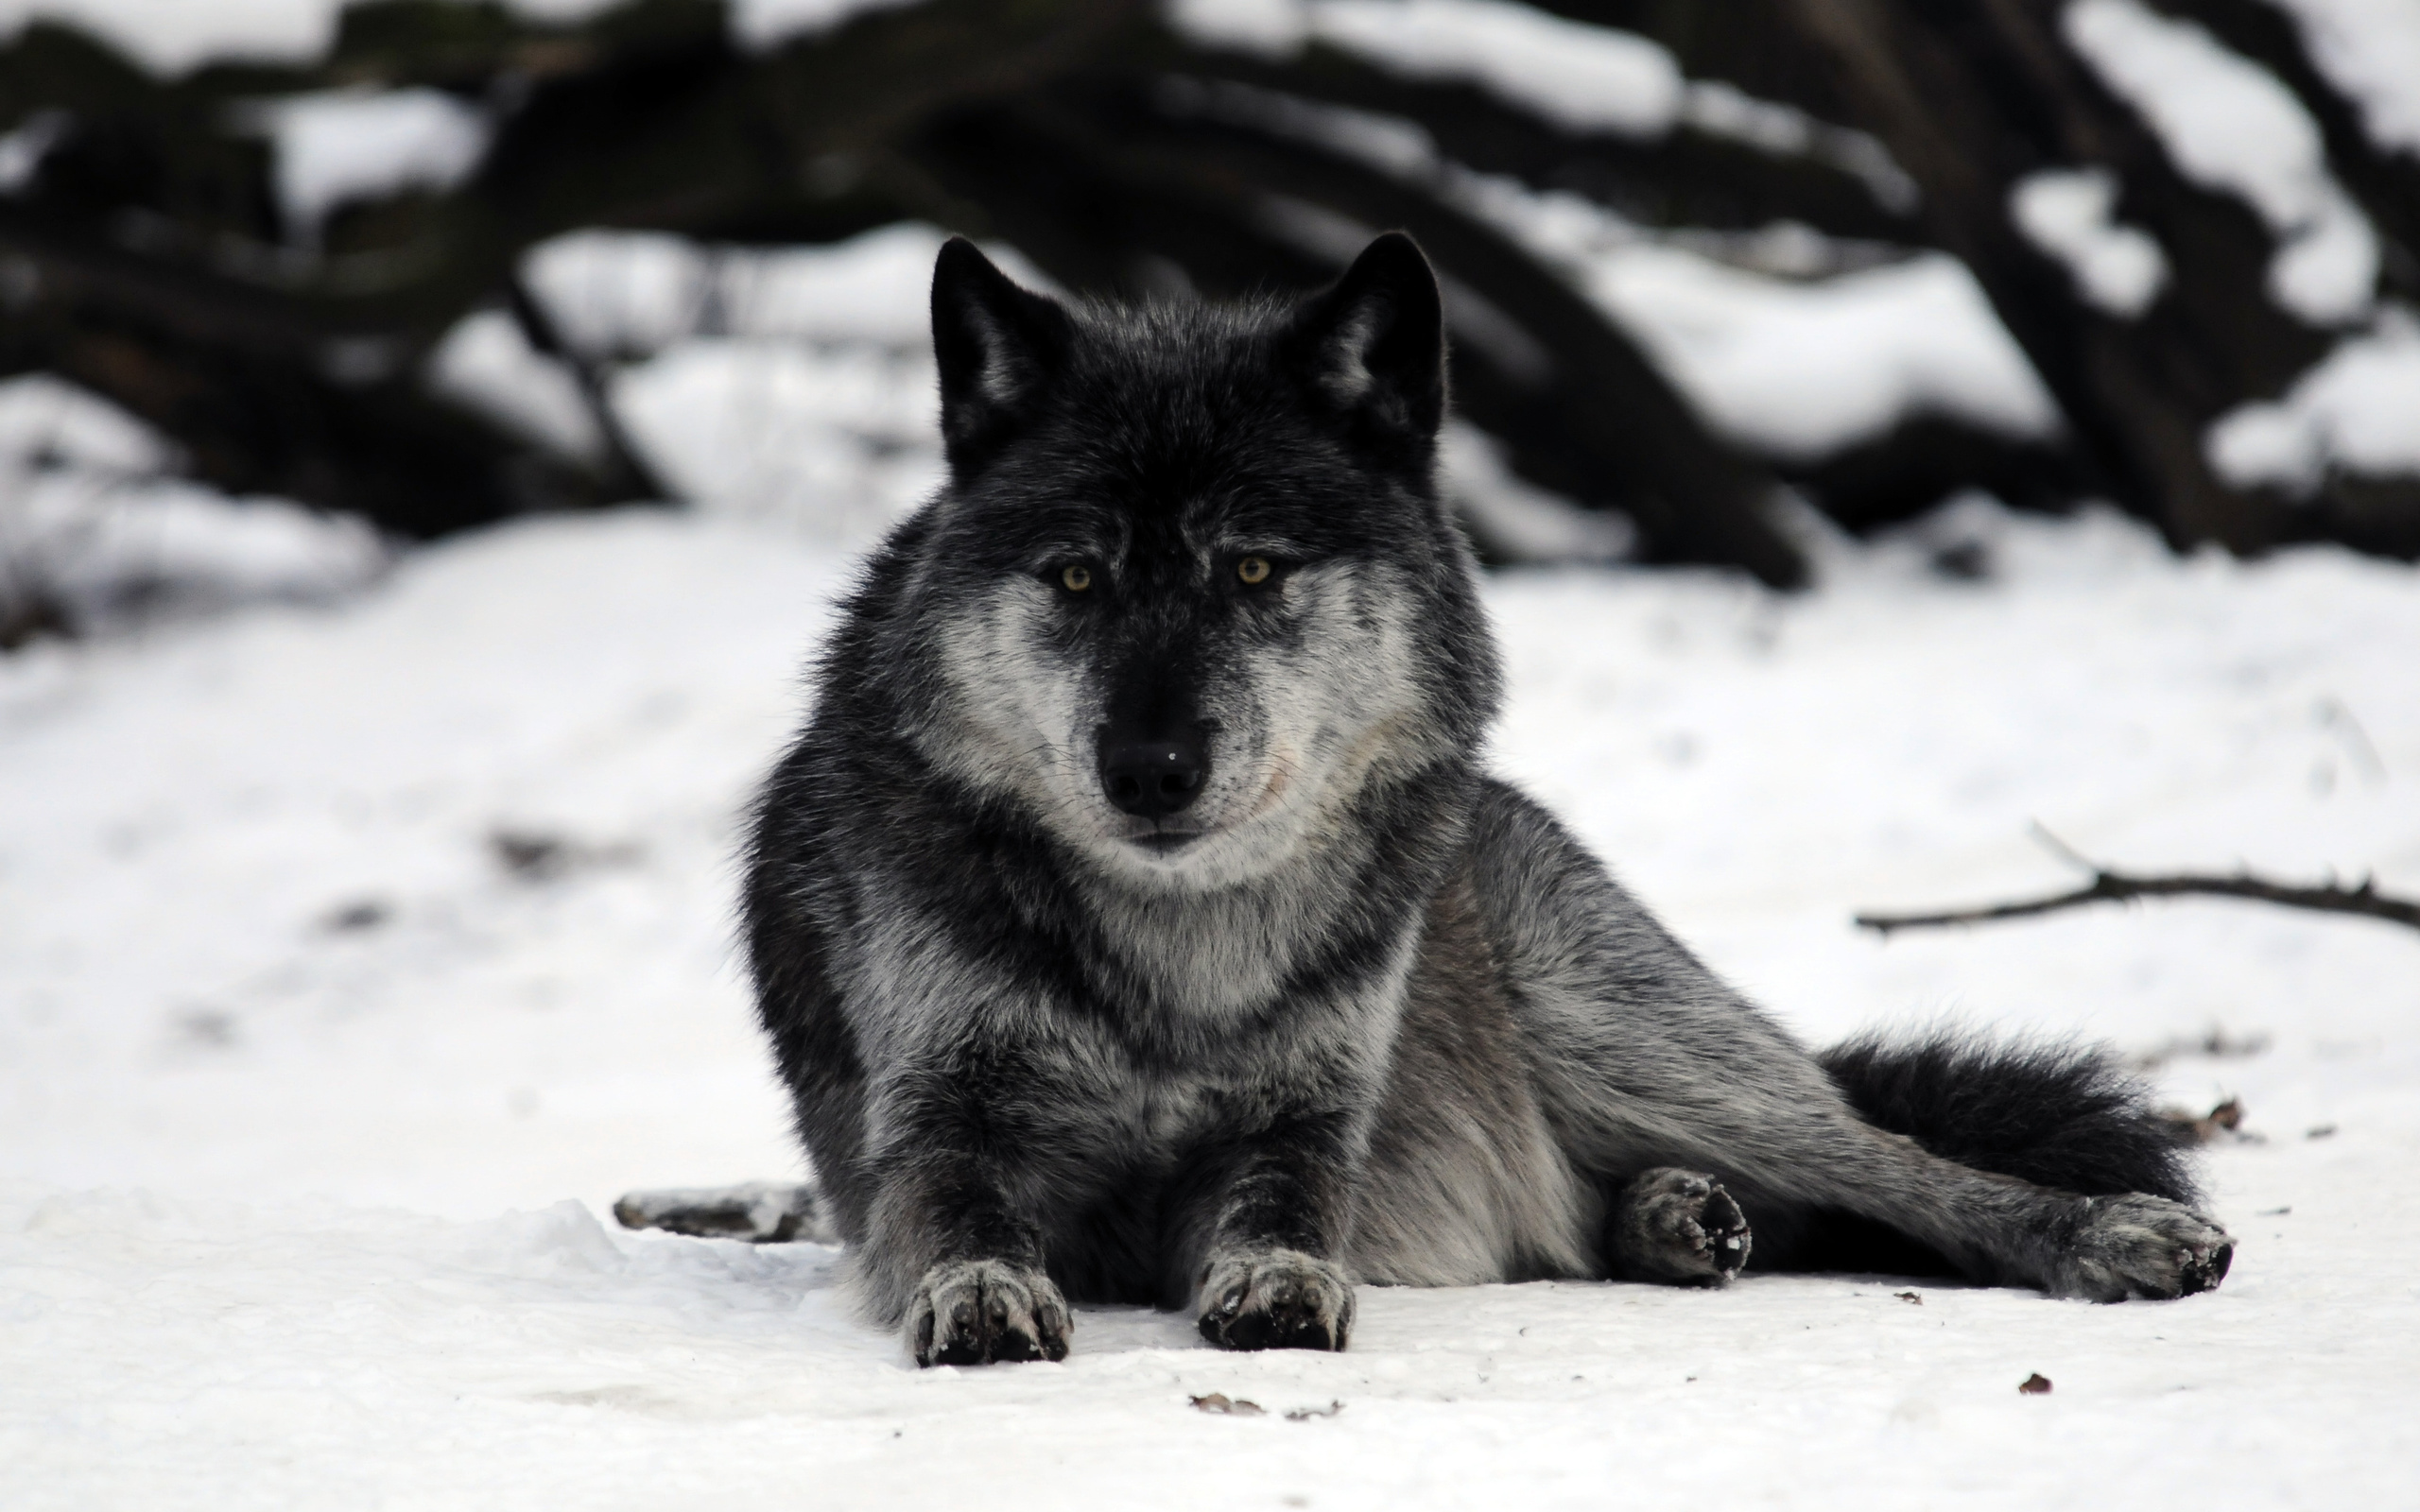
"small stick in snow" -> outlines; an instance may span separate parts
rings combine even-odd
[[[2232,876],[2205,874],[2139,875],[2120,872],[2086,859],[2036,824],[2036,837],[2093,876],[2086,886],[2048,897],[1968,909],[1911,914],[1858,913],[1854,922],[1888,937],[1894,930],[1967,924],[2034,916],[2101,902],[2131,902],[2149,897],[2197,895],[2234,897],[2304,909],[2376,918],[2420,930],[2420,902],[2379,893],[2368,876],[2357,886],[2345,887],[2332,881],[2317,887],[2282,885],[2242,871]]]

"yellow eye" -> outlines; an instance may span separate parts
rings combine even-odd
[[[1265,558],[1250,555],[1239,561],[1236,569],[1239,579],[1247,585],[1257,585],[1267,580],[1272,572],[1271,565]]]
[[[1088,590],[1092,582],[1092,575],[1087,567],[1072,564],[1063,568],[1060,576],[1064,589],[1074,593],[1081,593]]]

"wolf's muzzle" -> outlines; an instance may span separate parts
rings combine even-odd
[[[1192,804],[1202,789],[1210,765],[1204,743],[1195,734],[1173,739],[1125,743],[1104,747],[1100,763],[1100,775],[1109,801],[1123,813],[1157,820],[1180,812]]]

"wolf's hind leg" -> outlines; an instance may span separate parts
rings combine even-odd
[[[1616,1279],[1686,1285],[1718,1286],[1736,1277],[1748,1259],[1753,1238],[1740,1209],[1715,1177],[1672,1166],[1648,1170],[1630,1182],[1616,1198],[1608,1226],[1608,1252]]]

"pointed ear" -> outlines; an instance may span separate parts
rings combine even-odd
[[[1316,396],[1348,419],[1360,437],[1391,460],[1420,467],[1431,456],[1446,404],[1445,350],[1441,299],[1435,275],[1418,245],[1401,232],[1376,237],[1334,286],[1309,298],[1296,314],[1291,358]]]
[[[977,469],[1030,418],[1063,360],[1072,328],[1066,312],[1054,301],[1017,286],[966,238],[953,237],[939,253],[931,297],[934,344],[940,378],[942,438],[953,474],[961,478]]]

